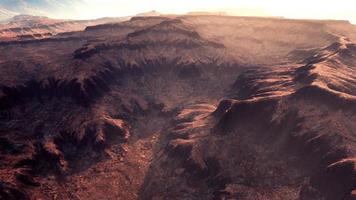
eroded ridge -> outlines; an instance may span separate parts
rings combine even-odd
[[[68,33],[68,37],[76,37],[76,42],[66,40],[66,33],[49,40],[10,43],[0,46],[12,52],[20,51],[23,58],[20,62],[18,55],[10,57],[6,51],[0,63],[2,74],[8,78],[1,80],[0,105],[0,199],[224,199],[288,199],[319,200],[355,199],[355,95],[356,91],[354,74],[356,49],[352,39],[331,32],[337,26],[349,26],[344,23],[290,21],[281,19],[257,19],[209,16],[168,16],[164,17],[138,17],[121,23],[92,26],[81,32]],[[281,26],[286,30],[293,24],[293,34],[301,34],[299,40],[294,42],[295,47],[285,46],[286,38],[271,37],[275,31],[274,26],[266,28],[266,36],[255,35],[249,39],[239,28],[236,35],[225,32],[232,27],[245,27],[247,23],[255,31],[261,29],[259,20]],[[262,41],[278,50],[270,53],[271,61],[261,62],[269,52],[246,55],[249,50],[238,49],[244,42],[254,47],[260,45]],[[326,36],[318,39],[318,44],[311,45],[308,38],[316,35]],[[257,63],[245,64],[252,57],[256,57]],[[34,46],[39,50],[38,54],[30,53]],[[54,49],[52,55],[42,49]],[[319,29],[305,29],[308,24]],[[282,50],[291,50],[282,55]]]

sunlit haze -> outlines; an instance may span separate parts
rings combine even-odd
[[[223,11],[230,15],[269,16],[277,16],[289,18],[318,19],[337,19],[348,20],[356,24],[356,1],[352,0],[300,0],[296,1],[276,0],[221,0],[217,1],[207,0],[181,0],[177,1],[169,0],[61,0],[0,0],[0,15],[3,13],[31,14],[36,15],[44,15],[55,18],[89,19],[104,17],[128,16],[143,12],[154,10],[161,13],[168,14],[181,14],[192,11]]]

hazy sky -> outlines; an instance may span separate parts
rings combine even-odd
[[[287,0],[198,0],[0,0],[0,15],[11,15],[14,13],[23,13],[37,15],[44,15],[57,18],[71,18],[82,19],[91,18],[133,15],[140,12],[144,12],[152,10],[156,10],[163,13],[175,13],[179,14],[191,11],[228,11],[229,14],[244,15],[255,15],[259,16],[263,15],[282,16],[289,18],[333,19],[344,19],[356,23],[356,0],[297,0],[293,1]]]

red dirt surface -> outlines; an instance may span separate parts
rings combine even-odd
[[[134,17],[128,21],[90,26],[81,31],[76,30],[42,38],[4,40],[0,42],[0,181],[0,199],[54,199],[58,200],[109,199],[169,199],[316,200],[350,200],[356,198],[356,133],[356,76],[356,27],[344,21],[292,20],[272,18],[188,15],[178,16]]]

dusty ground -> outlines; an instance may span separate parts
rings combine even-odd
[[[317,21],[215,16],[160,16],[156,17],[137,17],[125,22],[93,26],[84,31],[50,37],[46,40],[10,41],[0,43],[0,75],[5,78],[0,81],[0,199],[231,199],[262,200],[267,199],[336,200],[355,199],[355,108],[356,92],[354,71],[356,55],[354,40],[355,26],[343,21]]]

